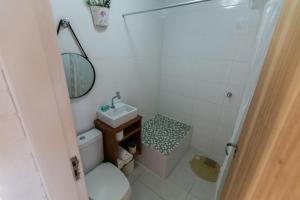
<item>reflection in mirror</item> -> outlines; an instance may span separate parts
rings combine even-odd
[[[89,60],[85,58],[81,55],[72,53],[64,53],[63,55],[62,53],[62,58],[64,66],[67,83],[70,98],[78,98],[83,96],[89,92],[92,88],[94,84],[95,80],[95,72],[94,68],[92,64]]]

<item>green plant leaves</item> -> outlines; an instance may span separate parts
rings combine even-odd
[[[109,0],[86,0],[86,4],[90,6],[99,6],[103,7],[110,8],[110,5],[111,1]]]

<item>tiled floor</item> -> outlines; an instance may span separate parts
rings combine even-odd
[[[159,177],[147,169],[142,166],[137,165],[134,171],[128,178],[131,184],[132,190],[132,200],[212,200],[215,192],[216,184],[205,181],[195,176],[189,166],[189,162],[195,154],[201,154],[194,149],[191,148],[184,157],[170,176],[165,180]]]

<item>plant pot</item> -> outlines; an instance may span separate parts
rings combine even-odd
[[[124,133],[123,130],[121,131],[116,134],[116,139],[117,141],[121,141],[124,137]]]
[[[95,26],[102,26],[104,27],[108,26],[109,22],[108,24],[109,18],[109,9],[105,7],[97,6],[90,6],[90,8],[93,20]]]

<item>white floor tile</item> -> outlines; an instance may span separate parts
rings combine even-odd
[[[200,200],[191,195],[188,195],[186,199],[187,200]]]
[[[179,163],[178,165],[172,173],[168,178],[168,180],[172,182],[187,192],[189,192],[194,184],[196,180],[196,177],[190,168],[188,159],[186,159]]]
[[[187,192],[175,184],[168,180],[166,180],[162,179],[153,173],[149,171],[140,176],[139,180],[147,186],[153,191],[160,196],[166,200],[185,200],[186,196],[187,196]]]
[[[203,155],[199,151],[194,148],[190,148],[189,150],[175,169],[169,177],[165,180],[161,178],[143,166],[137,164],[137,165],[133,172],[128,178],[132,186],[133,200],[212,200],[215,192],[216,184],[205,181],[195,175],[192,171],[190,167],[189,162],[195,155]]]
[[[190,192],[190,194],[197,198],[198,198],[202,200],[211,200],[213,199],[216,187],[216,183],[206,182],[208,181],[203,180],[200,178],[198,178],[192,188]]]
[[[126,175],[127,178],[130,184],[133,185],[134,183],[137,179],[131,174],[130,175]]]
[[[144,184],[137,180],[132,186],[132,200],[163,200],[160,197],[153,192],[146,186]]]
[[[190,147],[188,151],[182,159],[181,162],[185,162],[187,163],[192,160],[194,156],[198,154],[202,155],[202,153],[198,151],[198,150],[193,147]]]
[[[148,170],[149,169],[147,169],[143,166],[136,162],[135,161],[135,166],[134,170],[132,174],[134,176],[137,178],[144,173],[144,172]]]
[[[206,155],[202,153],[196,149],[192,147],[188,150],[188,151],[184,156],[181,161],[178,165],[179,167],[184,168],[185,171],[188,171],[189,174],[194,177],[197,178],[197,177],[193,172],[191,169],[189,162],[193,159],[195,155]]]
[[[127,179],[128,179],[131,185],[138,179],[141,174],[143,174],[143,172],[147,169],[144,169],[144,167],[140,165],[136,162],[135,163],[135,167],[133,172],[129,175],[127,175]]]

